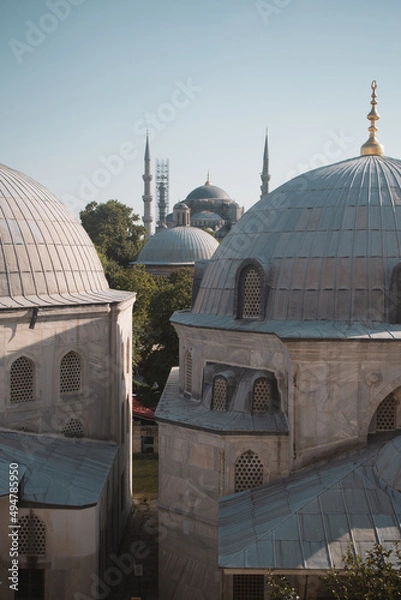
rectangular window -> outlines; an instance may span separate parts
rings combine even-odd
[[[264,575],[233,575],[233,600],[264,600]]]
[[[45,569],[19,569],[19,576],[18,591],[15,596],[15,600],[45,600],[44,570]]]

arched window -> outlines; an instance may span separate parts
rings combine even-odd
[[[389,395],[381,402],[377,409],[376,414],[376,431],[379,432],[391,431],[395,431],[396,427],[396,403],[395,399],[393,395]]]
[[[84,433],[83,426],[80,420],[76,418],[70,418],[66,423],[62,429],[62,432],[66,438],[67,437],[76,438],[83,437]]]
[[[257,454],[250,450],[248,450],[239,456],[235,463],[235,492],[239,492],[248,489],[254,488],[263,484],[263,465]]]
[[[10,399],[11,403],[17,403],[35,401],[35,367],[34,362],[25,356],[22,356],[14,361],[11,366],[10,373]]]
[[[184,371],[185,375],[184,380],[185,378],[184,385],[184,391],[189,394],[192,394],[192,354],[190,350],[188,350],[185,355],[185,364]]]
[[[252,413],[272,413],[280,411],[280,403],[276,386],[274,381],[267,377],[260,377],[254,382],[252,398]]]
[[[220,375],[215,376],[213,381],[212,398],[212,409],[217,411],[224,412],[227,410],[227,382],[226,378]]]
[[[19,529],[19,552],[22,554],[29,554],[46,555],[46,530],[45,525],[41,519],[32,513],[31,514],[23,516],[18,519]]]
[[[81,369],[81,362],[80,357],[75,351],[69,351],[62,359],[60,365],[60,394],[80,391],[81,387],[82,376]]]
[[[260,319],[263,316],[262,295],[262,284],[261,275],[258,269],[255,266],[251,265],[243,268],[240,274],[238,286],[238,318]]]

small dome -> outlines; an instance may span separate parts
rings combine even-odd
[[[101,294],[103,298],[113,293],[109,288],[101,264],[94,246],[81,224],[53,194],[40,184],[29,177],[4,165],[0,166],[0,307],[38,306],[56,304],[84,303],[100,301],[97,295]]]
[[[187,226],[180,226],[172,228],[165,229],[156,234],[151,238],[140,252],[136,261],[138,264],[151,265],[188,265],[193,264],[198,260],[209,259],[214,253],[219,244],[213,236],[200,229]]]
[[[222,189],[216,186],[209,184],[204,185],[196,188],[189,193],[186,198],[185,202],[193,200],[219,199],[226,199],[230,200],[229,195]]]
[[[401,161],[384,156],[362,156],[319,168],[294,178],[273,191],[254,205],[230,231],[208,265],[193,310],[198,313],[233,316],[238,270],[247,261],[257,261],[264,272],[269,292],[264,320],[290,320],[365,321],[388,322],[390,306],[389,296],[396,266],[401,264]]]

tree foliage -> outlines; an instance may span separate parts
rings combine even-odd
[[[141,363],[141,369],[146,382],[150,385],[156,383],[162,390],[167,380],[171,367],[178,365],[179,345],[177,334],[170,322],[170,318],[175,311],[191,307],[193,273],[191,269],[184,268],[173,272],[168,278],[158,278],[156,291],[151,298],[149,306],[149,325],[145,342],[145,351]]]
[[[106,269],[112,269],[115,264],[124,267],[128,266],[129,261],[133,261],[143,245],[145,229],[142,225],[138,224],[139,216],[133,213],[133,209],[115,200],[100,204],[94,201],[88,204],[80,214],[81,222],[97,249],[110,263],[105,265]]]
[[[330,571],[324,578],[324,585],[328,596],[337,600],[392,600],[401,599],[401,549],[396,543],[393,549],[385,549],[381,544],[375,544],[372,549],[368,551],[365,559],[353,553],[352,549],[349,547],[343,559],[343,568]]]

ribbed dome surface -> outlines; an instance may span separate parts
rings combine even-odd
[[[212,256],[219,245],[215,238],[206,232],[197,228],[186,226],[180,226],[174,228],[162,230],[151,238],[144,247],[139,254],[136,262],[140,264],[151,265],[189,264],[199,260],[208,259]]]
[[[263,265],[270,290],[266,311],[266,320],[387,321],[391,303],[389,299],[391,279],[394,267],[401,261],[401,161],[381,156],[365,156],[351,159],[315,170],[292,179],[262,199],[248,211],[226,237],[210,262],[202,281],[193,312],[217,315],[234,315],[236,272],[247,259],[255,259]]]
[[[227,193],[222,189],[218,187],[213,185],[208,184],[196,188],[189,193],[184,202],[191,200],[214,199],[230,199]]]
[[[68,302],[89,302],[90,298],[83,298],[82,294],[110,293],[105,276],[94,246],[80,223],[54,195],[41,185],[27,176],[0,164],[0,306],[6,307],[51,304],[50,296],[59,304],[64,303],[63,296]],[[73,298],[77,294],[82,296]]]

